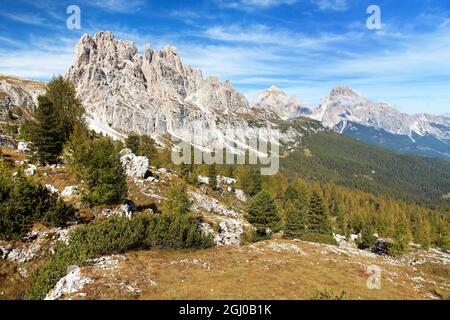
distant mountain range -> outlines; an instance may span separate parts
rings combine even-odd
[[[332,90],[331,95],[322,100],[318,107],[308,108],[294,97],[290,97],[275,87],[266,90],[255,100],[254,105],[277,112],[282,117],[306,116],[319,121],[325,126],[335,131],[363,142],[391,149],[399,153],[412,154],[428,157],[435,157],[450,160],[450,113],[440,116],[425,114],[410,115],[402,113],[386,103],[376,103],[347,87],[339,86]]]
[[[227,142],[222,132],[225,127],[231,124],[247,132],[269,123],[276,124],[297,117],[307,117],[319,121],[326,127],[360,141],[390,149],[400,153],[439,158],[450,161],[450,113],[440,116],[424,114],[412,115],[404,114],[387,104],[374,102],[349,88],[342,86],[335,87],[329,96],[323,99],[319,106],[311,108],[295,97],[290,97],[274,86],[264,91],[251,103],[228,81],[221,82],[217,77],[204,78],[201,71],[182,64],[178,50],[170,46],[158,51],[147,48],[142,57],[132,42],[116,39],[111,32],[98,32],[94,36],[84,35],[76,45],[74,62],[66,75],[74,84],[78,94],[87,111],[88,122],[91,128],[122,140],[129,132],[151,135],[157,139],[167,134],[175,135],[179,126],[196,126],[195,122],[210,121],[216,136],[211,139]],[[17,106],[25,107],[27,111],[31,108],[38,94],[43,91],[44,83],[11,77],[0,76],[0,110]],[[296,129],[285,129],[281,135],[288,144],[297,140],[296,136],[304,134]]]

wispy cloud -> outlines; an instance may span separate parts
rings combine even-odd
[[[318,6],[318,8],[322,10],[339,11],[344,11],[348,9],[349,7],[347,0],[311,0],[312,3]]]
[[[14,13],[12,13],[0,12],[0,15],[10,20],[29,25],[40,26],[46,26],[47,24],[46,19],[38,15],[34,14]]]
[[[107,11],[114,12],[129,13],[133,13],[140,9],[141,7],[145,5],[145,1],[141,0],[129,0],[125,1],[121,0],[92,0],[85,3],[92,6],[98,7]]]
[[[226,0],[216,0],[216,3],[223,7],[227,8],[247,10],[260,9],[266,9],[276,7],[283,5],[292,5],[298,2],[298,0],[230,0],[232,1]]]
[[[20,46],[21,44],[21,42],[11,39],[7,37],[0,36],[0,44],[5,44],[9,46],[16,47]]]

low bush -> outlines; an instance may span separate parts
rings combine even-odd
[[[347,297],[347,292],[345,291],[343,291],[338,294],[337,294],[331,290],[325,290],[317,290],[315,291],[310,299],[313,300],[345,300]]]
[[[314,233],[306,233],[301,236],[300,235],[300,240],[306,241],[309,242],[320,243],[324,244],[337,245],[337,243],[333,237],[331,235]]]
[[[83,264],[87,260],[101,256],[121,253],[131,249],[149,246],[156,246],[168,248],[206,248],[213,245],[212,237],[204,234],[195,221],[190,219],[186,216],[179,216],[140,214],[130,220],[124,217],[114,217],[101,221],[96,221],[87,225],[80,226],[70,233],[68,244],[58,244],[54,255],[46,263],[43,268],[38,269],[32,276],[32,287],[27,296],[31,299],[43,299],[47,293],[51,290],[59,279],[65,275],[69,266]]]
[[[13,239],[21,237],[27,232],[32,224],[38,221],[43,223],[48,226],[62,226],[70,215],[74,214],[74,209],[70,205],[66,205],[58,196],[49,192],[46,188],[24,176],[20,171],[12,180],[10,174],[4,168],[0,168],[0,239]]]

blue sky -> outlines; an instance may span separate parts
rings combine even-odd
[[[441,114],[450,112],[450,1],[434,0],[209,0],[186,1],[176,0],[155,1],[133,0],[124,1],[114,0],[51,1],[17,0],[0,2],[0,73],[38,79],[50,79],[53,74],[64,74],[73,61],[73,48],[82,34],[108,30],[113,31],[116,37],[134,41],[141,51],[147,43],[156,49],[170,43],[179,49],[183,62],[203,70],[205,75],[217,75],[223,80],[228,79],[251,100],[260,90],[274,85],[314,106],[337,84],[347,85],[374,100],[387,102],[406,113],[425,113]],[[369,30],[366,26],[367,8],[371,3],[381,7],[382,30]],[[66,29],[67,7],[76,3],[81,9],[81,30]]]

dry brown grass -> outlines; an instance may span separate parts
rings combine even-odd
[[[324,253],[322,247],[314,244],[295,242],[295,244],[308,254],[304,256],[292,251],[276,252],[267,247],[270,242],[236,248],[225,247],[199,251],[177,251],[153,249],[154,250],[130,252],[117,269],[111,272],[92,267],[84,267],[83,271],[95,280],[93,284],[86,287],[87,299],[233,299],[310,299],[316,290],[330,290],[337,293],[345,291],[348,299],[406,299],[410,300],[430,298],[429,293],[438,298],[437,290],[442,297],[448,294],[449,279],[431,274],[414,271],[413,267],[406,265],[397,266],[382,258],[372,258],[333,253]],[[367,289],[367,266],[376,264],[382,268],[382,290]],[[437,282],[439,289],[434,285],[425,286],[419,289],[413,287],[417,284],[410,278],[419,274],[431,283]],[[127,291],[126,287],[138,289],[139,292]],[[294,242],[276,241],[276,243],[294,243]],[[157,282],[156,286],[151,285],[152,281]],[[449,267],[444,267],[448,273]]]
[[[27,160],[27,158],[28,158],[26,154],[19,152],[16,150],[9,148],[1,147],[0,150],[1,152],[4,156],[12,161],[20,161]]]

